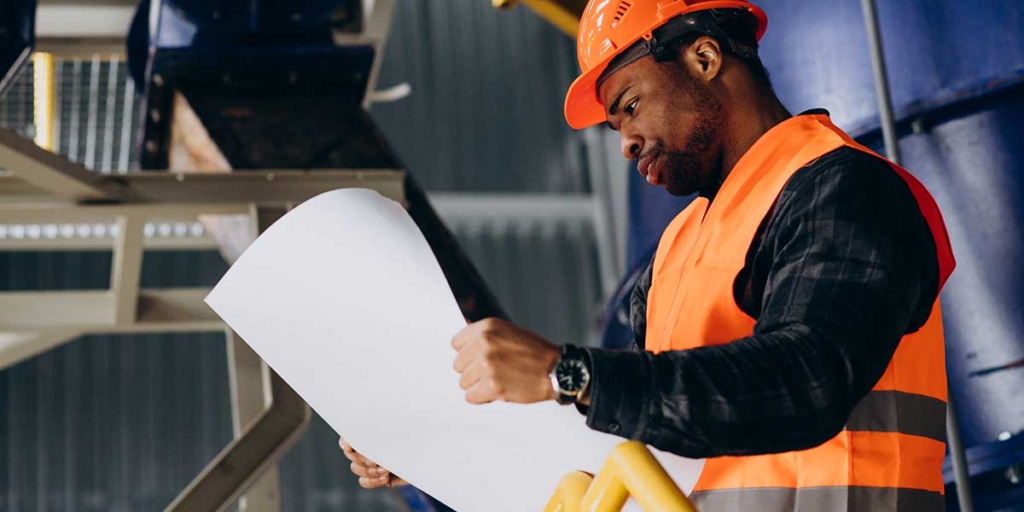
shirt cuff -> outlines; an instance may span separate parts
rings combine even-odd
[[[638,439],[647,423],[647,407],[650,401],[648,395],[651,388],[649,381],[652,375],[648,353],[586,348],[585,350],[590,360],[590,407],[579,407],[580,412],[587,414],[587,425],[595,430],[630,439]]]

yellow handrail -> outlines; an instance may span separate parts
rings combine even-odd
[[[568,474],[559,483],[556,490],[543,512],[619,512],[625,504],[629,497],[633,497],[646,512],[698,512],[643,443],[631,441],[621,444],[615,448],[596,477],[579,471]]]
[[[55,62],[52,54],[37,52],[32,55],[34,70],[34,95],[33,99],[35,134],[34,140],[36,144],[44,149],[53,150],[54,146],[55,120],[54,109],[56,92],[55,79]]]
[[[492,0],[492,4],[495,8],[505,10],[513,8],[518,4],[522,3],[570,37],[575,38],[578,31],[579,21],[586,3],[584,0]]]

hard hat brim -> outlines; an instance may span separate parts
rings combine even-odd
[[[567,93],[564,108],[565,119],[571,127],[578,130],[602,123],[607,119],[605,109],[599,100],[597,85],[598,79],[608,66],[607,62],[581,75],[572,83]]]

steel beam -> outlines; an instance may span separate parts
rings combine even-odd
[[[277,205],[298,204],[321,193],[340,188],[369,188],[377,191],[386,197],[396,200],[403,199],[404,171],[389,169],[369,169],[365,170],[275,170],[243,171],[219,174],[144,172],[131,173],[120,177],[132,191],[134,200],[139,202],[182,203],[254,203],[262,205]]]
[[[216,174],[200,174],[169,172],[133,172],[115,175],[99,175],[82,169],[91,179],[88,184],[98,190],[112,189],[120,196],[118,202],[135,204],[142,203],[176,203],[185,204],[208,203],[252,203],[274,205],[298,204],[321,193],[341,188],[369,188],[377,191],[386,197],[400,201],[403,197],[405,172],[396,169],[336,170],[319,170],[315,171],[293,170],[248,171]],[[72,204],[80,199],[48,192],[46,179],[35,175],[32,181],[19,174],[0,172],[0,204]],[[17,166],[6,159],[10,151],[0,142],[0,165],[12,169]],[[67,186],[66,191],[71,192],[76,182],[65,177],[61,184]],[[60,181],[62,176],[56,175],[53,179]],[[103,199],[96,196],[88,196],[92,199]]]
[[[143,255],[143,243],[144,235],[143,231],[145,220],[139,215],[127,214],[119,217],[116,225],[118,229],[117,239],[114,251],[112,264],[110,289],[114,299],[113,308],[113,320],[115,325],[124,326],[134,324],[136,319]]]
[[[86,58],[96,53],[121,56],[125,54],[125,41],[136,8],[139,2],[135,0],[99,0],[92,2],[57,0],[40,0],[36,13],[36,50],[52,53],[63,58],[81,57]]]
[[[54,38],[79,40],[86,39],[125,39],[135,13],[138,2],[127,1],[117,2],[105,1],[83,2],[49,1],[45,0],[40,2],[36,12],[36,35],[38,39]]]
[[[8,331],[47,331],[53,329],[73,330],[86,334],[94,333],[149,332],[190,332],[223,330],[225,323],[202,301],[210,290],[205,288],[173,288],[163,289],[140,290],[136,306],[137,316],[135,321],[119,324],[115,321],[116,302],[114,294],[107,290],[91,291],[52,291],[6,292],[0,293],[0,324]]]
[[[245,493],[264,471],[275,464],[279,457],[302,435],[309,424],[312,415],[309,406],[275,373],[271,373],[270,381],[273,404],[267,409],[221,452],[164,511],[169,512],[222,511],[226,510]]]
[[[46,331],[32,332],[0,332],[0,370],[3,370],[20,362],[31,358],[78,338],[82,333],[72,329],[51,329]]]
[[[234,434],[236,438],[241,436],[247,426],[253,421],[268,407],[272,405],[272,398],[270,386],[270,369],[248,345],[232,331],[227,330],[226,339]],[[268,468],[252,485],[238,501],[239,512],[273,512],[281,510],[279,474],[276,465]]]
[[[9,130],[0,128],[0,166],[30,185],[43,190],[61,199],[73,201],[116,201],[124,198],[124,189],[118,183],[91,172],[84,167],[69,160],[39,147],[29,140]]]

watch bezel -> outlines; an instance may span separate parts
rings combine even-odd
[[[589,385],[591,377],[588,362],[582,351],[575,347],[571,346],[563,346],[562,353],[559,357],[549,375],[558,403],[565,405],[576,403],[579,398],[585,391]],[[559,379],[559,375],[568,370],[570,364],[582,371],[583,381],[579,389],[567,389],[563,388]]]

